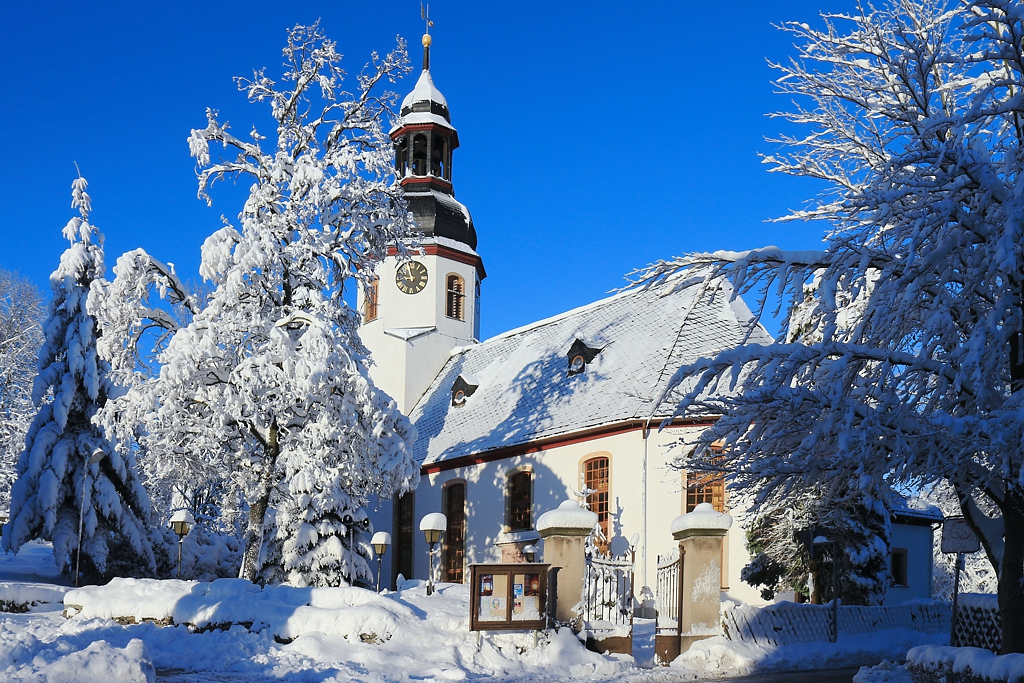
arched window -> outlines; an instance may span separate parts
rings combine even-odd
[[[378,317],[378,308],[379,278],[375,276],[366,287],[365,291],[364,306],[364,323],[374,320]]]
[[[610,465],[609,458],[604,455],[587,459],[583,464],[584,483],[587,488],[594,491],[586,498],[591,510],[598,515],[598,520],[604,539],[597,544],[602,551],[607,551],[609,539],[609,513]]]
[[[400,179],[408,174],[408,137],[402,137],[396,144],[396,173]]]
[[[447,167],[447,146],[445,138],[437,135],[432,138],[432,149],[431,154],[432,158],[431,165],[431,175],[438,178],[448,178]]]
[[[507,508],[508,512],[507,525],[509,531],[522,531],[532,529],[532,472],[528,470],[516,472],[507,478]]]
[[[421,133],[416,135],[413,139],[412,170],[413,174],[417,176],[423,176],[427,175],[427,139],[426,135]]]
[[[456,274],[448,274],[447,281],[446,316],[458,320],[464,320],[465,283],[462,277]]]
[[[444,508],[447,519],[447,529],[443,538],[443,565],[444,581],[451,583],[464,583],[464,568],[466,525],[465,505],[466,501],[466,484],[462,481],[447,485],[444,489]]]

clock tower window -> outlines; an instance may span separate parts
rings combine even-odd
[[[458,320],[464,320],[465,283],[463,278],[456,274],[448,274],[447,281],[446,316]]]
[[[379,277],[374,277],[367,285],[365,289],[364,310],[364,322],[369,322],[378,318],[378,303],[379,281]]]

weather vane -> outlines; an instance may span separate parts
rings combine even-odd
[[[429,16],[429,2],[425,6],[421,1],[421,17],[426,23],[425,33],[429,36],[429,29],[434,25]]]

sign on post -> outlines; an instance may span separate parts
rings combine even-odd
[[[550,564],[528,563],[510,563],[506,564],[471,564],[470,631],[501,630],[537,630],[546,628],[547,588],[547,577]]]
[[[980,549],[980,541],[962,516],[946,517],[942,525],[941,552],[946,553],[974,553]]]

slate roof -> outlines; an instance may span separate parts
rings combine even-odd
[[[741,343],[751,326],[751,312],[741,300],[729,302],[728,282],[713,300],[695,300],[699,285],[634,289],[500,335],[473,346],[457,348],[409,415],[419,434],[413,450],[420,464],[429,464],[572,433],[612,423],[650,417],[652,406],[677,367]],[[576,339],[601,350],[580,375],[568,376],[567,351]],[[478,388],[461,406],[452,406],[451,387],[459,376]],[[749,343],[770,344],[771,336],[759,324],[750,332]],[[655,416],[670,414],[672,406],[664,405]]]

